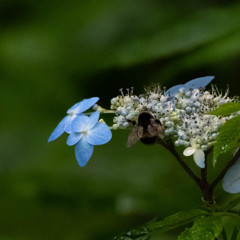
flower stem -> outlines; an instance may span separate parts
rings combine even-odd
[[[208,184],[207,177],[207,166],[206,162],[207,162],[205,159],[205,168],[201,168],[201,174],[202,182],[206,184]]]
[[[205,168],[201,168],[201,178],[197,177],[194,173],[183,160],[176,150],[175,149],[173,144],[172,141],[165,142],[161,140],[160,139],[160,144],[168,150],[176,159],[185,171],[194,181],[199,187],[201,190],[203,198],[205,205],[209,207],[210,206],[214,205],[214,200],[213,193],[215,188],[225,175],[228,170],[240,157],[240,148],[236,153],[231,161],[229,161],[225,168],[222,171],[211,184],[208,183],[207,176],[207,156],[208,154],[212,149],[206,152]]]
[[[210,152],[213,149],[209,149],[205,154],[205,167],[203,168],[201,168],[201,187],[200,187],[202,192],[203,198],[205,205],[209,206],[213,204],[214,203],[213,190],[208,182],[207,177],[207,157]]]
[[[173,144],[171,140],[166,143],[162,141],[160,143],[169,151],[172,153],[172,154],[183,168],[185,171],[194,181],[199,187],[201,190],[203,198],[204,201],[207,206],[211,206],[214,202],[213,197],[213,190],[207,180],[207,158],[206,156],[205,164],[205,168],[202,168],[201,171],[201,179],[194,174],[193,172],[183,160],[180,155],[179,155],[175,149]],[[207,157],[207,155],[210,151],[209,150],[206,154]]]
[[[166,143],[162,141],[160,142],[169,152],[173,153],[172,154],[183,168],[188,175],[192,178],[197,185],[201,188],[202,184],[202,183],[201,179],[196,176],[193,172],[183,160],[180,155],[179,155],[175,149],[173,144],[172,141],[169,141]]]

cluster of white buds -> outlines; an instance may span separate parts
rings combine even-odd
[[[137,96],[128,90],[124,96],[122,89],[120,95],[111,100],[111,110],[115,111],[114,123],[111,129],[120,129],[132,127],[133,123],[137,124],[139,114],[145,111],[149,111],[155,118],[159,120],[164,130],[164,136],[166,139],[170,138],[174,139],[175,146],[185,146],[184,155],[189,156],[193,155],[196,163],[199,167],[204,168],[205,166],[205,156],[204,152],[212,147],[218,134],[219,127],[223,125],[229,117],[219,117],[212,115],[207,115],[208,112],[217,108],[221,105],[234,100],[228,97],[228,91],[224,94],[220,93],[217,88],[213,87],[211,91],[204,91],[203,87],[198,87],[194,88],[194,83],[192,88],[184,87],[187,83],[170,94],[169,91],[156,87],[153,89],[147,89],[145,94]]]

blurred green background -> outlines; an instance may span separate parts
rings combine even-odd
[[[240,1],[175,0],[171,1],[155,0],[90,0],[86,1],[62,0],[55,1],[43,0],[0,0],[0,107],[1,111],[0,132],[0,240],[57,239],[105,240],[144,223],[157,216],[164,217],[177,211],[201,206],[200,191],[181,169],[171,155],[159,146],[145,146],[138,143],[130,149],[126,148],[127,131],[115,131],[111,142],[95,149],[94,154],[85,168],[80,168],[75,159],[73,147],[68,147],[65,143],[67,135],[51,143],[46,143],[50,134],[70,106],[84,98],[98,96],[103,107],[109,108],[111,98],[119,94],[118,89],[134,86],[135,95],[141,93],[144,86],[153,83],[159,83],[168,87],[202,76],[213,75],[217,78],[213,81],[223,90],[230,84],[230,95],[239,95],[240,65]],[[163,239],[176,239],[175,233],[163,235]],[[106,121],[111,123],[110,115]]]

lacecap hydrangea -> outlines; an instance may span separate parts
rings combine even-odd
[[[151,130],[153,135],[156,137],[156,142],[163,143],[171,139],[176,147],[180,146],[184,147],[183,156],[192,157],[198,167],[205,168],[205,153],[212,148],[219,133],[219,129],[227,120],[234,116],[220,117],[207,114],[225,103],[237,100],[228,96],[228,90],[222,93],[213,85],[206,90],[207,85],[215,78],[211,76],[193,79],[185,84],[175,86],[167,90],[158,86],[147,88],[143,94],[137,95],[133,94],[133,89],[127,89],[125,93],[121,88],[120,93],[121,94],[111,99],[110,111],[95,103],[99,100],[97,97],[84,100],[70,108],[67,112],[68,114],[59,124],[50,136],[49,141],[54,140],[64,132],[70,134],[67,141],[67,145],[75,145],[75,154],[80,166],[85,166],[92,154],[94,146],[104,144],[111,140],[112,135],[110,130],[127,129],[132,131],[140,126],[139,117],[143,113],[149,114],[154,120],[152,130],[148,126],[142,127],[141,131],[136,130],[135,140],[148,136],[145,133]],[[109,113],[114,114],[112,126],[107,126],[102,119],[99,121],[99,114],[104,114]],[[96,111],[89,116],[89,113],[83,113],[91,107]],[[157,127],[162,131],[155,131]]]
[[[203,89],[211,82],[214,77],[204,77],[195,79],[183,85],[176,86],[166,91],[158,86],[148,89],[147,88],[145,93],[138,96],[133,94],[133,92],[128,90],[125,95],[121,89],[121,94],[111,100],[111,108],[115,113],[116,115],[113,120],[114,123],[111,129],[122,129],[131,128],[133,124],[137,123],[139,114],[145,111],[149,111],[161,124],[164,131],[164,139],[172,138],[176,147],[181,146],[185,147],[183,154],[186,156],[193,156],[194,161],[200,168],[204,168],[205,164],[205,152],[213,146],[217,136],[219,128],[225,123],[228,117],[219,117],[212,115],[205,114],[225,103],[232,101],[234,100],[228,97],[228,92],[221,94],[215,86],[209,91]]]

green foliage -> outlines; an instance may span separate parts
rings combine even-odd
[[[217,159],[220,155],[226,153],[231,152],[233,153],[235,149],[239,146],[240,132],[240,115],[237,116],[227,121],[221,128],[219,132],[219,135],[217,136],[216,143],[214,146],[213,153],[213,164],[215,167],[217,160]]]
[[[221,236],[222,239],[220,240],[229,240],[227,239],[227,235],[225,229],[225,228],[223,228]]]
[[[236,112],[240,110],[240,102],[229,102],[220,106],[215,110],[209,113],[209,114],[213,115],[222,116],[229,116],[231,114]]]
[[[229,213],[225,213],[225,216],[222,218],[223,230],[220,236],[219,240],[240,240],[240,236],[239,232],[240,228],[240,218],[237,214]]]
[[[223,208],[225,211],[231,210],[233,208],[239,204],[240,204],[240,196],[237,197],[229,201]]]
[[[240,217],[238,212],[237,214],[233,215],[232,214],[232,218],[234,222],[234,223],[236,226],[239,232],[240,230]]]
[[[148,228],[152,231],[168,231],[175,228],[186,225],[187,224],[191,222],[198,217],[201,216],[208,214],[206,211],[201,210],[197,209],[195,209],[191,210],[182,212],[179,212],[173,215],[167,217],[161,221],[158,221],[152,224],[148,225]]]
[[[185,225],[192,222],[197,218],[204,215],[209,214],[205,211],[197,209],[187,211],[183,212],[179,212],[173,215],[169,216],[164,219],[159,221],[157,220],[146,225],[139,229],[133,230],[114,238],[114,240],[131,240],[135,239],[140,240],[150,239],[151,235],[156,232],[160,233],[168,231]]]
[[[79,100],[93,96],[99,96],[101,100],[100,105],[108,107],[109,99],[117,94],[119,88],[134,86],[136,92],[144,86],[156,82],[168,87],[185,82],[193,78],[210,74],[216,76],[216,82],[219,88],[225,88],[227,83],[231,88],[231,94],[238,94],[240,74],[236,70],[240,55],[240,3],[236,1],[176,0],[171,1],[141,0],[124,1],[120,0],[57,1],[13,0],[1,0],[0,5],[0,91],[1,113],[0,128],[1,132],[0,145],[0,188],[1,192],[0,205],[0,239],[60,239],[106,240],[132,226],[141,225],[148,219],[157,215],[163,217],[180,209],[185,210],[200,204],[199,192],[167,152],[156,146],[143,146],[139,144],[130,149],[125,148],[127,133],[117,132],[110,143],[101,148],[97,148],[87,167],[83,169],[79,168],[71,148],[64,146],[66,135],[53,144],[46,144],[49,135],[71,105]]]
[[[236,227],[235,225],[232,233],[231,240],[236,240],[239,232],[238,231],[237,225]]]
[[[221,218],[213,216],[207,216],[209,217],[204,217],[200,218],[193,223],[195,224],[191,227],[193,228],[188,228],[179,236],[178,240],[213,240],[217,237],[218,237],[222,230],[222,225]]]

